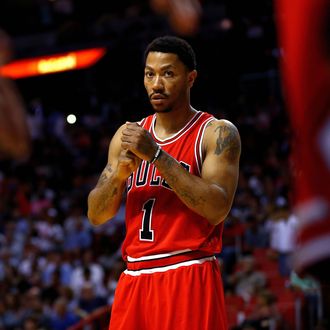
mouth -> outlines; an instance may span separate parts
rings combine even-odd
[[[150,100],[154,101],[158,101],[166,99],[167,97],[166,95],[158,93],[154,93],[156,94],[152,94],[150,97]]]

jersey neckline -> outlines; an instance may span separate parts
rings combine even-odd
[[[155,131],[155,128],[156,114],[154,114],[152,120],[150,130],[152,135],[156,141],[157,142],[161,144],[167,144],[172,142],[176,140],[182,136],[184,134],[197,122],[198,118],[202,115],[202,111],[197,111],[192,118],[188,121],[184,127],[174,134],[168,138],[162,139],[158,137]]]

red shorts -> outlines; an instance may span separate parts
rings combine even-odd
[[[139,271],[124,271],[119,280],[112,309],[110,324],[110,330],[190,330],[228,330],[227,323],[223,289],[220,271],[217,261],[214,256],[177,263],[173,265],[146,269]]]

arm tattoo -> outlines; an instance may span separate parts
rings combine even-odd
[[[165,166],[167,169],[171,169],[176,162],[173,158],[169,157],[165,159]],[[173,183],[177,182],[178,179],[177,176],[170,173],[168,173],[167,180],[167,181],[170,186],[174,184]]]
[[[99,187],[103,185],[109,178],[112,172],[112,169],[110,164],[108,164],[103,171],[100,177],[96,186]]]
[[[104,211],[108,206],[111,201],[111,199],[115,197],[119,192],[118,190],[119,190],[117,186],[109,184],[109,180],[111,177],[113,171],[110,164],[108,164],[103,171],[100,177],[96,186],[96,188],[100,188],[102,189],[98,189],[99,193],[98,202],[95,206],[96,211],[100,213]]]
[[[227,126],[219,125],[221,126],[216,127],[215,132],[219,131],[217,140],[216,141],[216,148],[214,152],[216,155],[220,155],[225,149],[227,152],[229,157],[233,159],[237,156],[240,150],[240,145],[237,132],[234,128]]]
[[[185,201],[193,207],[198,207],[196,206],[203,205],[206,201],[206,200],[200,196],[195,196],[193,192],[192,191],[184,190],[180,190],[182,189],[178,190],[177,189],[177,194],[181,196]]]
[[[193,207],[203,204],[205,201],[204,199],[200,197],[196,197],[193,192],[193,191],[189,190],[185,187],[177,187],[177,189],[175,190],[177,194],[183,198],[187,203]],[[164,168],[169,171],[168,172],[166,176],[166,182],[170,185],[168,186],[172,187],[177,184],[178,180],[179,181],[178,177],[176,173],[171,173],[171,169],[174,167],[177,162],[176,160],[171,157],[168,157],[164,159]]]
[[[108,192],[106,191],[101,193],[100,198],[99,204],[96,206],[99,213],[105,210],[109,204],[110,203],[110,199],[117,195],[118,190],[117,187],[113,187],[110,192]]]

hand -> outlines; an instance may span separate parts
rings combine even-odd
[[[143,160],[150,161],[154,156],[156,152],[158,147],[156,143],[151,136],[149,132],[140,126],[136,123],[127,122],[126,127],[123,131],[121,141],[122,139],[122,149],[127,150],[131,152],[139,158]]]
[[[138,168],[141,163],[141,159],[128,150],[126,150],[122,149],[118,159],[118,163],[117,168],[118,176],[123,179],[126,180],[131,174],[133,172]]]

